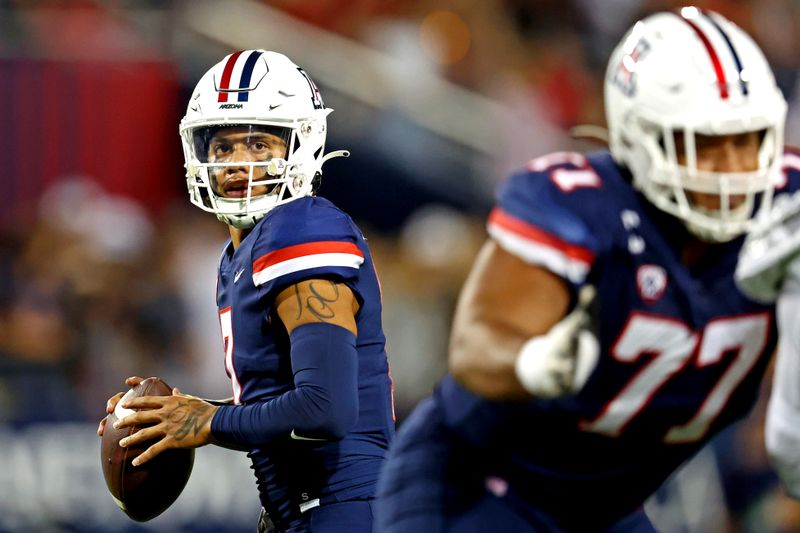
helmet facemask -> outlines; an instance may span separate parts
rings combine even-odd
[[[703,240],[714,242],[726,242],[747,231],[756,215],[763,208],[766,212],[770,207],[776,176],[780,169],[780,153],[782,149],[782,122],[755,132],[740,129],[740,138],[750,133],[758,135],[757,166],[752,170],[726,172],[702,170],[698,168],[697,140],[715,137],[686,127],[675,129],[667,124],[661,126],[641,120],[638,128],[633,128],[632,136],[636,136],[645,155],[643,159],[649,162],[635,177],[636,185],[654,205],[684,221],[690,232]],[[709,202],[717,204],[708,207]]]
[[[319,169],[317,165],[309,165],[298,157],[303,142],[298,128],[259,123],[241,124],[218,124],[187,129],[184,133],[184,147],[190,151],[187,155],[187,161],[193,162],[187,169],[187,183],[192,203],[205,210],[216,214],[221,221],[238,228],[245,229],[253,226],[267,212],[278,205],[312,193],[312,182]],[[238,145],[235,150],[230,144],[234,139]]]

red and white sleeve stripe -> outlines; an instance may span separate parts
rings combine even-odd
[[[355,244],[341,241],[320,241],[289,246],[267,253],[253,262],[253,282],[258,286],[284,275],[304,270],[326,266],[347,267],[357,269],[364,261],[364,255]]]
[[[501,247],[529,263],[543,266],[555,273],[577,284],[584,281],[594,261],[594,254],[590,249],[567,242],[531,224],[513,216],[499,208],[495,208],[489,216],[487,229],[490,235]]]

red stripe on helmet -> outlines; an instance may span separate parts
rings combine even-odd
[[[228,98],[228,93],[226,91],[229,87],[233,69],[238,58],[241,55],[242,51],[237,51],[231,55],[225,65],[218,89],[219,94],[218,95],[218,102],[227,102]]]
[[[709,39],[697,25],[689,19],[681,15],[680,18],[688,24],[696,33],[703,43],[714,67],[720,92],[721,99],[727,99],[729,95],[725,73],[720,60]]]

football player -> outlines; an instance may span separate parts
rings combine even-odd
[[[769,215],[760,220],[757,226],[748,236],[741,253],[736,275],[740,288],[754,299],[768,303],[777,302],[777,322],[781,340],[778,348],[772,390],[768,406],[765,432],[767,452],[787,491],[791,496],[800,499],[800,394],[800,343],[797,335],[800,325],[800,193],[779,197]]]
[[[364,236],[349,216],[316,194],[324,161],[347,152],[324,153],[328,110],[311,78],[284,55],[264,50],[244,50],[230,54],[201,77],[180,126],[186,164],[186,178],[191,202],[230,226],[230,237],[221,254],[218,277],[217,304],[224,348],[224,363],[233,388],[233,400],[220,405],[175,391],[172,397],[141,397],[121,406],[146,409],[121,419],[116,427],[149,424],[120,443],[126,447],[155,438],[155,442],[133,462],[140,465],[167,449],[215,444],[249,451],[263,507],[278,532],[372,532],[372,504],[379,471],[394,432],[391,386],[381,320],[380,288]],[[116,394],[108,403],[110,413],[121,396]],[[266,530],[266,518],[258,527]]]
[[[476,261],[459,300],[451,338],[450,371],[431,398],[424,401],[402,427],[384,468],[379,486],[377,526],[380,532],[577,531],[655,531],[641,507],[649,495],[718,431],[749,412],[776,343],[775,306],[751,300],[735,287],[734,274],[744,234],[770,205],[776,183],[786,190],[798,188],[797,174],[782,175],[783,127],[787,107],[764,55],[748,35],[721,15],[693,8],[651,15],[632,26],[609,59],[604,89],[611,150],[589,154],[555,153],[534,160],[500,186],[497,205],[488,218],[489,239]]]

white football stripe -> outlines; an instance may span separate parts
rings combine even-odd
[[[293,258],[282,261],[253,274],[254,285],[259,286],[271,280],[290,273],[308,269],[326,266],[338,266],[354,268],[359,268],[364,261],[363,257],[355,254],[343,253],[322,253]]]
[[[134,396],[133,389],[131,389],[125,394],[115,406],[114,413],[118,420],[135,413],[134,409],[122,408],[121,406],[122,402],[126,400],[130,399]]]

